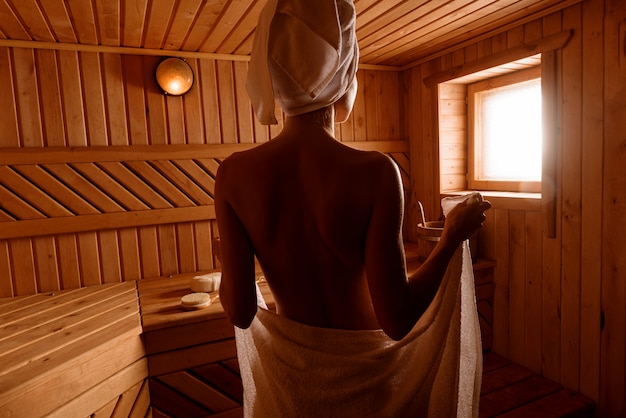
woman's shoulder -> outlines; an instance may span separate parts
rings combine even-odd
[[[350,148],[349,154],[353,157],[351,159],[355,164],[363,166],[364,169],[387,170],[394,170],[396,166],[395,162],[388,155],[378,151],[372,150],[360,150],[345,146]]]
[[[256,161],[262,161],[267,158],[268,152],[271,152],[271,142],[267,142],[262,144],[256,145],[251,148],[246,150],[233,152],[220,163],[220,170],[235,167],[248,166]]]

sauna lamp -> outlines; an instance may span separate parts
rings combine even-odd
[[[178,96],[187,93],[192,87],[194,80],[194,74],[189,64],[182,59],[178,58],[168,58],[159,63],[156,70],[156,81],[165,94]]]

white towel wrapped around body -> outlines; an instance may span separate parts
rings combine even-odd
[[[351,331],[313,327],[293,321],[260,308],[249,329],[235,329],[238,355],[244,389],[244,416],[249,417],[441,417],[477,417],[482,371],[482,356],[469,243],[465,241],[451,260],[439,290],[429,308],[408,335],[401,341],[390,340],[382,330]]]

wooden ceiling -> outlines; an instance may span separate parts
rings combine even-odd
[[[158,50],[243,55],[249,54],[258,15],[267,0],[0,0],[0,37],[9,40],[93,46],[140,48],[153,51]],[[551,13],[582,0],[354,0],[357,11],[357,33],[361,50],[361,63],[401,67],[409,65],[460,45],[469,39],[495,33]],[[11,45],[10,41],[2,41],[0,45]]]

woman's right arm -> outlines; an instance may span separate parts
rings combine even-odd
[[[385,333],[395,340],[403,338],[413,327],[429,306],[437,292],[450,260],[461,242],[465,240],[480,228],[485,218],[484,213],[490,206],[490,202],[483,202],[473,205],[460,204],[449,213],[446,219],[441,239],[425,262],[411,276],[407,278],[402,233],[403,211],[404,204],[402,188],[398,169],[390,160],[378,170],[378,182],[374,189],[377,193],[370,221],[365,248],[365,263],[371,297],[379,324]]]

